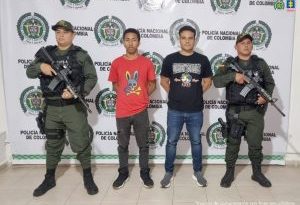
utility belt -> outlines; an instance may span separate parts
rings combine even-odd
[[[79,100],[77,99],[51,99],[47,98],[46,97],[45,102],[48,106],[52,106],[61,107],[71,105],[78,103],[79,103]]]
[[[257,109],[257,105],[250,105],[248,104],[244,105],[228,104],[228,108],[231,110],[232,109],[233,111],[234,109],[236,113],[238,113],[244,111],[249,111]]]
[[[239,118],[240,112],[247,111],[257,110],[257,105],[252,105],[246,104],[242,105],[228,104],[227,111],[226,109],[227,127],[227,134],[231,137],[236,139],[240,139],[241,137],[245,135],[246,123]]]

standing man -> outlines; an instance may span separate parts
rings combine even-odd
[[[55,171],[61,157],[66,141],[65,133],[67,131],[70,144],[72,151],[78,154],[76,157],[80,162],[83,169],[83,181],[88,194],[93,195],[98,193],[98,188],[94,182],[91,170],[91,140],[89,136],[89,128],[86,109],[73,95],[66,87],[64,82],[59,83],[53,91],[49,86],[53,80],[57,73],[45,59],[37,52],[35,60],[31,63],[26,72],[28,78],[39,78],[46,106],[45,128],[46,140],[46,167],[47,169],[45,178],[41,185],[34,190],[33,195],[37,197],[44,194],[56,185],[55,178]],[[72,43],[75,36],[74,30],[72,24],[64,19],[56,23],[52,28],[55,32],[57,46],[47,46],[46,49],[55,62],[61,69],[68,68],[72,71],[69,75],[70,80],[77,89],[82,97],[88,95],[95,85],[97,81],[96,71],[92,60],[86,51]]]
[[[172,53],[165,58],[162,67],[160,84],[168,94],[167,134],[165,169],[166,172],[164,177],[160,182],[162,187],[165,188],[169,187],[173,178],[174,160],[175,162],[177,143],[179,139],[182,129],[184,123],[189,134],[189,138],[191,143],[191,149],[193,161],[193,178],[199,186],[206,186],[207,182],[203,176],[202,169],[202,153],[201,134],[200,134],[203,122],[203,93],[211,87],[211,79],[212,73],[210,63],[207,57],[194,51],[196,33],[195,29],[189,26],[183,26],[179,31],[179,37],[181,49],[179,52]]]
[[[154,91],[156,87],[156,79],[152,62],[147,58],[138,54],[138,48],[140,44],[140,34],[138,30],[131,28],[127,28],[123,34],[123,43],[126,50],[125,54],[119,57],[112,62],[109,78],[113,85],[113,87],[117,94],[116,105],[116,119],[118,134],[119,175],[113,184],[113,188],[118,189],[122,187],[129,178],[128,163],[128,148],[132,125],[134,131],[139,150],[140,177],[145,187],[150,188],[154,185],[153,181],[150,177],[150,170],[148,164],[149,148],[148,137],[150,128],[147,108],[149,101],[149,97]]]
[[[265,99],[259,95],[257,90],[253,89],[244,97],[240,94],[247,84],[245,80],[244,74],[236,72],[230,68],[230,61],[228,58],[224,65],[223,69],[219,69],[213,79],[214,84],[216,88],[226,87],[226,98],[228,102],[228,106],[226,110],[226,117],[229,128],[225,158],[226,164],[226,172],[220,183],[221,187],[230,187],[234,179],[235,164],[238,157],[242,134],[244,135],[248,145],[248,153],[252,166],[253,173],[252,180],[257,181],[262,187],[271,187],[271,182],[261,173],[261,163],[263,158],[262,149],[262,145],[264,125],[264,115],[267,108],[267,104]],[[237,57],[232,60],[239,64],[238,65],[248,73],[257,79],[258,82],[271,96],[273,91],[275,84],[269,68],[267,64],[263,59],[251,54],[253,49],[252,36],[246,33],[242,33],[237,36],[235,48],[237,51]]]

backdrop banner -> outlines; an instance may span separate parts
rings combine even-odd
[[[236,51],[234,47],[237,35],[242,32],[250,32],[254,39],[254,48],[253,53],[265,59],[270,68],[276,83],[273,97],[278,99],[277,104],[287,116],[283,117],[270,105],[265,117],[265,126],[263,144],[264,164],[283,164],[287,146],[292,55],[295,12],[290,1],[252,0],[110,0],[28,0],[24,1],[14,0],[1,0],[0,5],[1,25],[1,47],[3,63],[4,83],[8,124],[8,140],[11,144],[14,164],[35,164],[45,163],[45,136],[40,133],[37,127],[35,118],[40,110],[43,100],[38,79],[34,80],[26,78],[26,69],[33,60],[38,49],[43,46],[56,44],[55,35],[51,28],[56,22],[62,19],[69,21],[73,24],[77,35],[73,43],[88,51],[94,62],[99,80],[96,86],[86,99],[93,112],[88,118],[94,133],[92,157],[94,163],[118,163],[117,144],[117,132],[115,118],[115,101],[116,95],[112,90],[112,86],[108,79],[111,62],[117,57],[124,54],[125,50],[122,44],[122,35],[124,30],[130,27],[139,29],[141,36],[141,43],[139,52],[152,60],[154,64],[157,77],[157,89],[151,97],[149,107],[149,113],[151,125],[150,144],[150,162],[155,163],[163,163],[165,157],[167,106],[167,94],[159,84],[162,62],[165,56],[180,49],[178,42],[178,30],[185,25],[189,25],[195,28],[197,32],[197,39],[196,51],[209,57],[214,72],[227,56],[236,56]],[[217,120],[221,116],[224,120],[226,106],[225,89],[217,89],[213,87],[204,94],[204,122],[201,134],[202,138],[203,156],[204,163],[224,163],[224,157],[226,142],[221,136],[220,125]],[[183,128],[177,148],[176,163],[191,163],[192,159],[188,132]],[[138,163],[138,149],[135,140],[133,131],[130,146],[130,159],[132,163]],[[238,163],[249,163],[247,143],[242,140]],[[64,163],[78,163],[69,146],[65,147],[62,158]]]

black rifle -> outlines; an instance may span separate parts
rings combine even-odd
[[[259,94],[268,102],[273,106],[274,106],[279,113],[283,116],[285,116],[285,115],[278,107],[275,103],[278,100],[272,97],[265,89],[261,87],[261,86],[258,82],[257,78],[251,76],[240,67],[233,57],[229,58],[225,61],[227,61],[227,65],[237,72],[242,73],[244,76],[245,81],[248,83],[245,87],[241,92],[240,94],[244,97],[253,89],[256,88]]]
[[[41,47],[39,51],[37,53],[42,54],[45,59],[51,66],[55,71],[57,74],[54,78],[50,83],[48,87],[49,89],[53,91],[61,82],[64,82],[66,85],[66,87],[70,93],[74,96],[74,100],[78,98],[79,100],[86,108],[90,113],[92,112],[85,100],[83,99],[77,90],[72,84],[68,76],[72,71],[67,67],[64,67],[60,65],[55,63],[55,62],[44,47]]]

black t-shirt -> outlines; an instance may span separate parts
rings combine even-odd
[[[169,108],[179,111],[186,112],[195,112],[202,111],[204,106],[203,101],[202,78],[212,77],[211,65],[207,57],[203,55],[196,52],[189,56],[185,56],[179,53],[180,52],[176,52],[169,55],[164,59],[162,67],[161,75],[170,79],[170,89],[168,97],[168,104]]]

